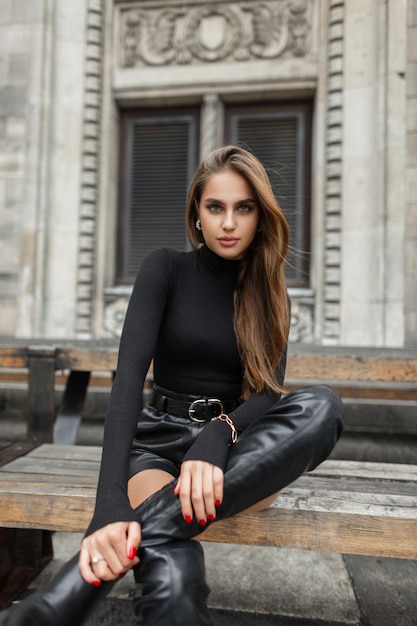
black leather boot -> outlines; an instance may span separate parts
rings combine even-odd
[[[204,553],[200,543],[193,540],[186,541],[176,541],[157,546],[151,546],[140,550],[140,563],[135,569],[135,579],[142,587],[142,595],[134,601],[134,610],[139,619],[139,623],[145,626],[212,626],[206,603],[209,589],[205,581],[205,572]]]
[[[231,447],[225,470],[224,499],[217,512],[216,520],[224,519],[241,512],[256,503],[279,491],[305,472],[313,469],[329,455],[343,429],[343,406],[339,397],[331,388],[324,386],[313,386],[293,392],[272,406],[265,416],[261,417],[245,430],[235,445]],[[93,608],[112,587],[115,582],[105,583],[96,589],[81,578],[76,555],[47,586],[10,611],[1,626],[75,626],[81,626],[86,616],[85,607]],[[179,498],[173,492],[175,480],[151,496],[136,509],[138,521],[141,525],[142,535],[141,548],[163,544],[171,541],[189,539],[200,534],[203,530],[195,519],[188,525],[182,516]]]

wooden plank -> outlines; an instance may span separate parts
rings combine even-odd
[[[91,488],[86,488],[84,495],[79,488],[75,493],[68,487],[49,490],[49,486],[44,491],[40,489],[37,493],[29,492],[12,493],[8,498],[0,492],[0,525],[5,527],[28,528],[42,528],[50,530],[81,532],[85,531],[92,517],[94,508],[95,490]]]
[[[331,459],[325,461],[321,464],[312,472],[307,473],[306,476],[326,475],[333,476],[352,476],[384,479],[413,480],[417,481],[417,465],[385,463],[377,462],[349,461]],[[102,448],[99,446],[78,446],[66,445],[42,444],[31,451],[29,457],[32,459],[66,460],[75,462],[82,461],[94,462],[99,463],[101,458]]]
[[[408,383],[389,381],[382,382],[378,381],[369,381],[365,382],[358,379],[348,381],[332,379],[323,379],[323,382],[333,387],[342,398],[392,400],[417,401],[417,381]],[[288,393],[296,389],[318,383],[320,379],[311,377],[307,379],[303,378],[285,378],[285,391]]]
[[[399,495],[391,492],[388,494],[378,493],[326,490],[318,490],[312,491],[296,488],[283,491],[279,497],[272,505],[275,508],[292,510],[296,511],[301,510],[323,512],[323,511],[335,514],[343,513],[356,514],[364,516],[379,516],[393,518],[417,519],[417,510],[415,494],[413,493]]]
[[[43,444],[32,451],[30,456],[34,458],[53,459],[64,459],[76,461],[83,460],[95,461],[99,462],[101,458],[102,450],[101,446],[90,446],[84,445],[80,446],[47,444]]]
[[[53,484],[58,484],[63,487],[74,487],[74,481],[78,487],[88,487],[95,488],[98,482],[97,477],[99,472],[91,472],[87,471],[82,474],[78,473],[77,475],[70,474],[66,476],[62,474],[57,477],[46,474],[37,473],[35,476],[29,473],[15,472],[6,472],[0,473],[0,491],[4,491],[4,493],[11,493],[25,484],[29,485],[29,492],[39,488],[43,483],[46,489],[50,491]]]
[[[273,504],[271,508],[294,511],[326,512],[336,515],[340,513],[358,514],[363,517],[378,516],[390,518],[417,519],[417,505],[415,491],[410,488],[408,493],[404,492],[399,494],[394,491],[374,493],[361,491],[331,489],[327,488],[307,489],[295,484],[283,491]],[[19,475],[11,474],[0,480],[0,500],[6,509],[14,502],[25,496],[28,500],[52,496],[56,498],[67,497],[74,499],[80,497],[94,500],[97,479],[85,475],[76,481],[71,481],[71,477],[65,476],[63,480],[54,480],[55,477],[44,475],[34,477],[26,476],[24,480],[19,480]],[[41,525],[42,517],[38,510],[32,510],[29,519],[19,521],[27,521]]]
[[[303,476],[283,490],[280,497],[282,500],[282,494],[293,493],[295,498],[298,493],[300,498],[306,493],[314,496],[320,493],[332,494],[333,498],[339,497],[343,498],[354,497],[352,494],[359,494],[358,497],[365,496],[370,503],[375,498],[386,499],[387,503],[390,496],[412,497],[417,511],[417,485],[415,481],[386,480],[375,480],[358,477],[348,477],[340,479],[336,476],[324,476],[316,475],[311,477]]]
[[[347,554],[355,554],[412,559],[417,559],[417,520],[401,519],[394,520],[384,517],[363,516],[340,513],[336,515],[326,512],[298,511],[289,511],[272,508],[260,513],[246,513],[227,520],[218,522],[207,529],[199,538],[205,541],[282,547],[326,551]]]
[[[344,380],[349,381],[356,380],[407,383],[417,383],[417,356],[406,359],[384,357],[380,354],[375,356],[336,355],[331,354],[290,354],[287,364],[286,375],[288,379]]]
[[[81,370],[88,371],[115,371],[117,366],[118,348],[114,346],[109,348],[83,348],[75,347],[64,348],[58,347],[56,353],[56,365],[57,369]]]
[[[417,465],[403,464],[360,461],[348,461],[332,459],[324,462],[317,467],[311,475],[351,476],[364,477],[364,478],[377,479],[412,480],[417,481]],[[37,454],[36,450],[30,454]]]
[[[306,511],[290,511],[276,507],[257,513],[246,513],[215,524],[208,528],[200,538],[209,541],[330,551],[340,553],[395,557],[417,559],[417,519],[400,519],[378,516],[341,513]],[[83,532],[89,523],[93,511],[94,497],[86,492],[85,498],[79,493],[75,495],[66,493],[59,494],[33,496],[29,498],[24,494],[13,499],[5,511],[0,498],[0,523],[7,527],[14,525],[16,519],[29,520],[33,522],[19,522],[18,527],[35,527],[39,518],[42,522],[42,527],[52,530]],[[33,521],[33,510],[36,509],[36,517]]]
[[[2,466],[21,456],[26,454],[35,448],[38,444],[31,442],[17,442],[13,443],[9,443],[0,447],[0,466]]]
[[[28,350],[26,346],[12,346],[0,346],[0,367],[21,368],[26,368],[28,365]]]
[[[416,481],[376,481],[353,478],[343,480],[317,475],[315,476],[303,476],[283,490],[273,506],[277,508],[321,510],[325,509],[334,512],[341,511],[371,515],[402,516],[417,517]],[[48,471],[48,465],[39,472],[32,472],[30,466],[27,472],[13,471],[0,473],[0,491],[4,494],[25,493],[29,494],[32,492],[61,494],[61,488],[71,487],[71,494],[76,494],[79,487],[81,493],[85,493],[84,486],[94,487],[97,483],[98,465],[90,467],[86,462],[82,468],[73,470],[64,464],[52,471]]]
[[[16,459],[10,462],[6,467],[8,472],[18,472],[22,474],[31,474],[35,476],[38,474],[44,474],[57,477],[57,476],[68,475],[75,477],[80,474],[84,474],[87,472],[98,471],[98,465],[94,462],[86,460],[74,462],[71,460],[57,460],[55,459],[39,461],[41,460],[28,456]],[[0,477],[2,471],[6,471],[4,467],[0,469]]]

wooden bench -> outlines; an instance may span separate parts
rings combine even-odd
[[[329,460],[323,463],[314,471],[303,476],[283,490],[272,506],[266,511],[243,514],[214,524],[201,535],[202,540],[253,545],[277,546],[355,554],[417,559],[417,466],[392,464]],[[101,451],[100,447],[82,446],[58,446],[51,444],[42,444],[0,467],[0,526],[12,528],[39,528],[57,531],[84,531],[92,517]]]
[[[11,341],[2,345],[0,340],[0,371],[18,369],[20,373],[24,372],[28,386],[27,403],[27,439],[35,443],[52,442],[63,444],[75,443],[92,374],[105,372],[108,377],[99,381],[110,389],[117,362],[118,347],[116,342],[57,342],[45,345],[39,342],[27,345],[22,341]],[[288,390],[320,381],[330,384],[345,398],[354,397],[360,399],[400,400],[417,403],[417,355],[414,350],[328,347],[299,344],[290,344],[286,378],[286,386]],[[58,411],[56,407],[56,384],[58,379],[66,384]]]
[[[204,540],[325,550],[345,553],[417,559],[417,466],[330,460],[285,489],[272,507],[263,512],[247,514],[213,525],[201,536]],[[74,531],[84,531],[92,513],[100,454],[99,447],[92,447],[42,444],[32,449],[17,450],[5,442],[0,452],[5,460],[0,468],[0,526],[15,532],[31,529]],[[61,370],[67,373],[67,384],[57,419],[69,422],[63,430],[72,437],[78,427],[91,373],[101,371],[114,372],[118,348],[114,345],[61,344],[47,347],[15,345],[0,347],[0,367],[26,367],[28,375],[28,443],[50,442],[55,428],[55,374]],[[332,384],[343,397],[374,398],[405,401],[417,406],[417,354],[411,351],[303,346],[290,346],[286,381],[287,389],[319,381]]]

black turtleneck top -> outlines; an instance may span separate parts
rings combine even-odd
[[[152,358],[155,384],[175,392],[231,399],[240,396],[242,381],[242,367],[233,327],[233,297],[240,261],[225,260],[204,246],[192,252],[184,253],[164,248],[150,253],[143,263],[134,285],[126,316],[120,343],[117,371],[110,398],[104,433],[103,452],[94,517],[88,529],[87,535],[110,522],[136,520],[127,496],[127,481],[131,446],[142,405],[143,386]],[[208,422],[184,459],[201,459],[224,468],[231,438],[231,428],[222,421]],[[279,396],[269,392],[256,395],[244,402],[230,415],[239,431],[265,412]],[[285,357],[279,368],[279,382],[283,384]]]

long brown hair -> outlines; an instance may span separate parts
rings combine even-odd
[[[268,176],[263,166],[257,158],[245,149],[235,146],[226,146],[213,151],[202,161],[192,180],[187,200],[186,217],[188,235],[194,248],[199,247],[204,241],[202,232],[196,228],[196,221],[203,188],[210,177],[221,170],[230,169],[240,174],[246,181],[253,191],[260,213],[259,229],[254,240],[240,264],[237,284],[234,295],[234,328],[244,367],[242,394],[245,399],[266,389],[282,392],[274,373],[286,348],[290,323],[286,284],[284,273],[284,263],[288,248],[288,226],[284,216],[274,196]]]

